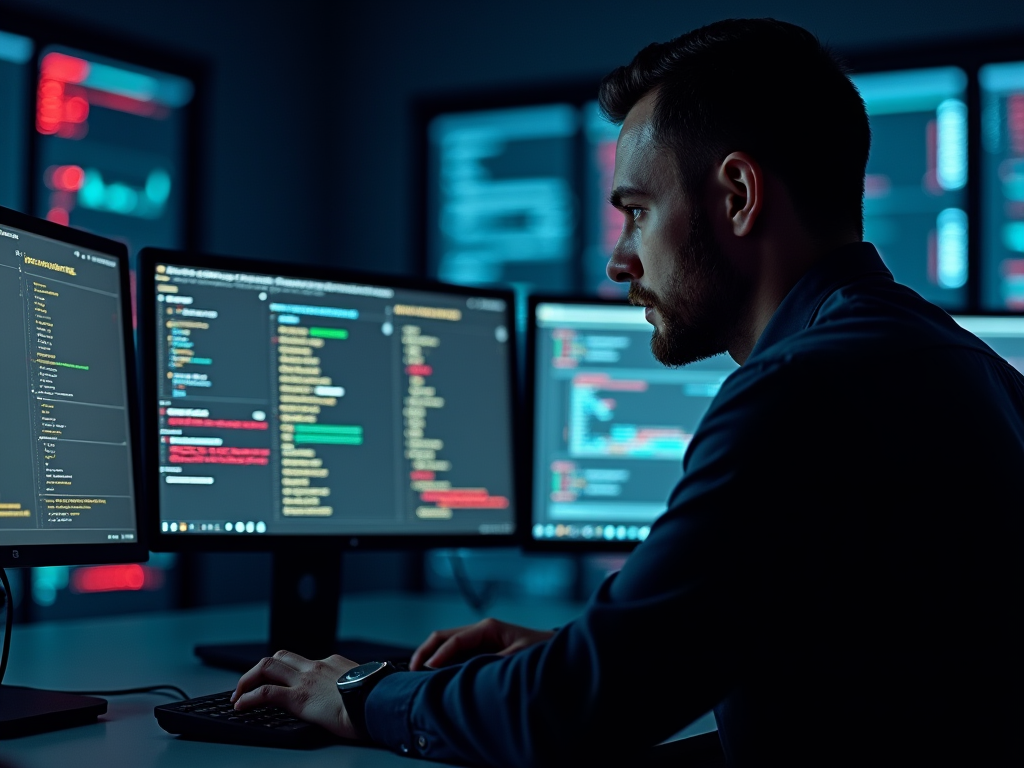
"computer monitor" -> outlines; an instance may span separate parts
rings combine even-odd
[[[515,284],[570,290],[577,280],[573,260],[577,238],[576,161],[576,139],[580,124],[579,110],[571,104],[555,102],[489,109],[441,112],[427,121],[427,272],[443,281],[474,285]]]
[[[1024,315],[991,314],[989,315],[953,315],[954,320],[964,328],[977,336],[1024,375]]]
[[[132,256],[141,246],[186,247],[193,219],[188,201],[196,196],[189,189],[195,169],[189,167],[195,80],[169,70],[187,71],[188,66],[177,61],[162,69],[53,43],[42,48],[38,56],[34,129],[36,148],[34,213],[55,222],[78,227],[127,241]]]
[[[981,67],[978,74],[982,110],[981,153],[983,228],[982,245],[983,305],[990,310],[1024,311],[1024,61],[992,63]]]
[[[339,556],[343,549],[472,546],[517,542],[513,303],[511,292],[468,288],[280,264],[144,249],[140,259],[140,323],[149,480],[153,488],[152,542],[155,550],[266,550],[274,553],[270,643],[202,652],[206,660],[242,668],[270,650],[285,647],[310,654],[333,652],[339,594]]]
[[[606,274],[607,263],[621,233],[623,222],[622,213],[610,204],[608,197],[613,187],[616,149],[621,126],[611,122],[601,112],[597,100],[585,104],[582,109],[586,155],[586,180],[584,220],[585,232],[583,257],[584,291],[605,298],[624,298],[629,285],[611,281]]]
[[[139,524],[141,477],[137,454],[139,439],[126,248],[118,243],[0,208],[0,467],[0,567],[137,562],[147,559]],[[0,733],[7,722],[33,715],[18,726],[24,732],[76,725],[96,718],[97,699],[79,701],[21,688],[1,687],[0,692]],[[9,595],[6,610],[14,610]]]
[[[857,73],[851,76],[865,102],[871,125],[872,141],[865,182],[864,201],[864,239],[874,243],[896,280],[913,288],[925,298],[953,311],[968,307],[969,252],[968,193],[968,138],[967,75],[961,68],[950,66],[929,68]]]
[[[528,341],[528,422],[532,428],[531,509],[529,539],[531,548],[586,551],[630,548],[645,538],[652,523],[665,509],[670,492],[682,477],[682,457],[700,420],[724,380],[738,367],[726,354],[677,369],[664,368],[648,350],[652,330],[641,309],[617,303],[559,297],[531,297],[529,310]],[[955,315],[954,320],[988,344],[1016,368],[1024,373],[1024,315]]]
[[[664,512],[669,495],[682,476],[682,459],[699,422],[724,381],[738,366],[725,354],[680,368],[666,368],[653,357],[650,348],[652,329],[640,308],[617,302],[557,297],[531,297],[528,318],[528,421],[531,426],[532,465],[530,547],[587,551],[631,548],[646,537],[653,522]]]

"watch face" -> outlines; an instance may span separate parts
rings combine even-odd
[[[339,687],[348,687],[357,685],[386,666],[386,662],[370,662],[353,668],[339,679],[337,683]]]

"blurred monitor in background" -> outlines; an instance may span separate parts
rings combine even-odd
[[[909,286],[925,298],[948,309],[963,309],[967,306],[968,258],[968,218],[967,209],[968,153],[967,76],[957,67],[936,68],[857,74],[851,75],[865,102],[873,134],[865,181],[864,218],[864,239],[874,244],[897,281]]]
[[[576,195],[576,138],[579,128],[579,110],[568,104],[545,104],[526,107],[440,114],[428,124],[428,272],[442,281],[465,285],[504,285],[514,287],[520,295],[539,286],[556,290],[572,290],[576,283],[577,200]],[[522,326],[522,311],[517,325]]]
[[[1024,311],[1024,61],[1018,62],[992,64],[982,67],[979,72],[982,111],[981,152],[983,227],[982,250],[983,302],[986,309]]]
[[[625,297],[629,285],[611,281],[606,275],[606,265],[622,228],[622,214],[608,203],[608,195],[613,185],[616,144],[621,128],[602,116],[597,101],[592,101],[583,106],[584,132],[586,143],[586,207],[584,216],[586,231],[583,260],[584,264],[584,289],[586,293],[608,298]]]
[[[187,78],[64,47],[48,46],[39,57],[35,126],[38,138],[35,213],[50,220],[125,241],[133,254],[142,246],[181,247],[185,242],[187,228],[185,194],[187,131],[186,107],[192,101],[194,86]]]

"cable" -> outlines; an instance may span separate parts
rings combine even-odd
[[[457,586],[465,602],[477,613],[484,613],[491,602],[497,585],[493,582],[485,581],[480,593],[474,589],[465,567],[465,563],[461,554],[456,551],[450,551],[449,558],[453,575]]]
[[[13,625],[13,595],[6,571],[0,567],[0,580],[4,588],[5,622],[5,631],[2,649],[0,653],[0,684],[3,681],[8,664],[12,629]],[[124,689],[99,691],[44,691],[55,693],[65,693],[79,695],[113,696],[143,693],[161,693],[165,695],[172,691],[186,700],[190,698],[181,688],[171,685],[155,685]]]
[[[2,653],[0,653],[0,684],[3,681],[8,664],[12,629],[13,625],[13,595],[6,571],[0,567],[0,580],[2,583],[5,595],[5,631],[3,640]]]
[[[132,688],[109,690],[75,691],[62,691],[38,689],[53,693],[63,693],[75,695],[90,696],[114,696],[147,693],[157,693],[163,695],[169,695],[171,691],[180,696],[184,701],[190,698],[186,692],[177,686],[169,685],[155,685]]]

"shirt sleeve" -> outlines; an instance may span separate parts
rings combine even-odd
[[[752,613],[744,608],[750,598],[748,558],[759,532],[745,523],[763,489],[745,475],[750,462],[767,448],[759,414],[764,413],[765,397],[750,392],[750,383],[765,379],[740,370],[727,381],[688,449],[685,477],[671,496],[668,509],[619,573],[612,575],[600,587],[581,617],[561,628],[553,639],[509,657],[482,656],[458,666],[427,673],[400,673],[384,679],[366,699],[366,722],[372,739],[403,754],[471,764],[511,766],[609,763],[617,755],[656,745],[714,707],[725,696],[744,663]]]

